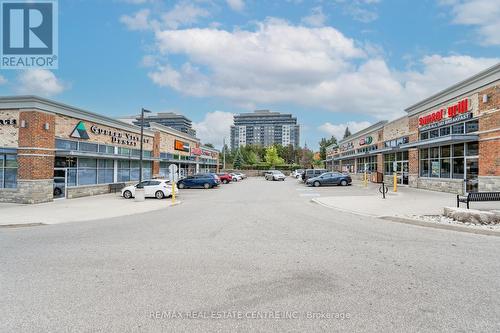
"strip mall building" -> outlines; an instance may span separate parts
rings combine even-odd
[[[37,203],[50,201],[56,198],[72,198],[90,195],[109,193],[111,183],[130,183],[139,180],[140,160],[140,128],[111,118],[38,97],[30,96],[0,97],[0,202]],[[143,144],[143,179],[154,177],[168,177],[168,169],[171,164],[177,165],[182,176],[199,172],[216,172],[219,164],[219,151],[200,145],[200,140],[185,133],[152,122],[150,128],[144,129]]]
[[[397,183],[413,187],[455,193],[486,191],[500,191],[500,63],[468,79],[450,87],[406,109],[407,115],[391,122],[381,121],[344,139],[337,144],[327,148],[327,157],[326,162],[329,169],[351,173],[361,179],[366,170],[374,180],[376,172],[381,173],[385,182],[393,183],[393,172],[397,172]]]

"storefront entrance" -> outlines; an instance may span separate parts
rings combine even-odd
[[[472,192],[478,192],[478,169],[479,171],[478,162],[478,158],[466,158],[465,182],[465,190],[467,193]]]
[[[55,167],[54,172],[53,194],[54,199],[62,199],[66,198],[67,180],[67,169],[65,168],[56,168]]]
[[[401,185],[408,185],[409,183],[409,165],[408,161],[398,161],[397,164],[397,183]]]

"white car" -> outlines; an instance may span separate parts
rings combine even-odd
[[[298,169],[294,171],[291,174],[291,176],[298,179],[300,176],[301,178],[301,176],[304,171],[303,169]]]
[[[232,181],[234,182],[241,181],[243,179],[241,175],[234,173],[230,173],[230,174],[232,177]]]
[[[265,179],[268,180],[279,181],[283,181],[287,178],[286,177],[281,171],[276,170],[272,170],[265,174]]]
[[[172,195],[172,187],[169,180],[159,179],[152,179],[150,180],[145,180],[140,183],[144,189],[145,197],[153,197],[158,199],[162,199],[168,197]],[[121,193],[124,198],[130,199],[135,197],[135,192],[139,184],[128,186],[122,189]],[[178,194],[178,190],[176,188],[176,195]]]

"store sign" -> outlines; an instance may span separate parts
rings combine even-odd
[[[70,135],[71,138],[85,139],[85,140],[89,139],[89,136],[84,123],[83,121],[80,121],[76,126],[73,131]]]
[[[196,148],[194,147],[192,148],[191,149],[191,155],[195,155],[198,156],[202,155],[202,150],[200,148]]]
[[[368,136],[364,138],[361,138],[359,141],[359,146],[368,145],[372,143],[373,142],[373,138],[372,136]]]
[[[467,120],[472,118],[472,112],[468,112],[468,113],[461,114],[452,118],[447,118],[438,122],[432,123],[428,125],[424,126],[420,128],[420,131],[432,129],[451,124]]]
[[[17,120],[15,119],[0,119],[0,126],[7,126],[11,125],[13,126],[17,125]]]
[[[218,152],[211,151],[209,150],[201,149],[202,153],[201,155],[206,156],[208,156],[215,159],[218,158]]]
[[[354,145],[353,142],[347,142],[349,143],[345,143],[340,146],[340,150],[342,151],[346,151],[349,150],[354,149]]]
[[[107,136],[111,137],[112,144],[113,143],[124,145],[137,147],[140,143],[140,136],[126,132],[122,132],[99,127],[93,124],[90,129],[93,134]],[[149,143],[149,138],[143,138],[143,143]]]
[[[190,147],[189,143],[178,140],[174,140],[174,149],[180,151],[188,152],[190,151]]]
[[[446,119],[450,120],[456,117],[464,114],[470,110],[471,104],[467,98],[447,107],[423,116],[419,118],[419,125],[421,128],[421,130],[428,129],[440,126],[447,124],[438,125],[434,125],[434,124],[443,122]],[[455,122],[456,121],[452,121],[448,123]]]

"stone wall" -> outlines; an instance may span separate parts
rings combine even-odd
[[[479,183],[479,192],[500,192],[500,176],[480,176],[478,177]]]
[[[19,111],[15,110],[0,110],[0,120],[5,122],[6,121],[10,121],[15,120],[17,124],[0,124],[0,147],[7,148],[17,148],[18,146],[19,119]]]
[[[0,189],[0,202],[4,202],[28,204],[34,204],[38,203],[49,202],[53,200],[53,179],[45,180],[18,180],[16,189]]]
[[[92,185],[75,187],[71,187],[67,189],[67,198],[69,199],[82,197],[89,196],[104,194],[110,193],[109,188],[109,184],[104,184],[102,185]]]
[[[463,194],[464,181],[461,179],[452,179],[430,178],[419,178],[416,180],[416,187],[418,188],[436,191],[457,194]],[[415,181],[413,180],[412,184],[415,184]]]

